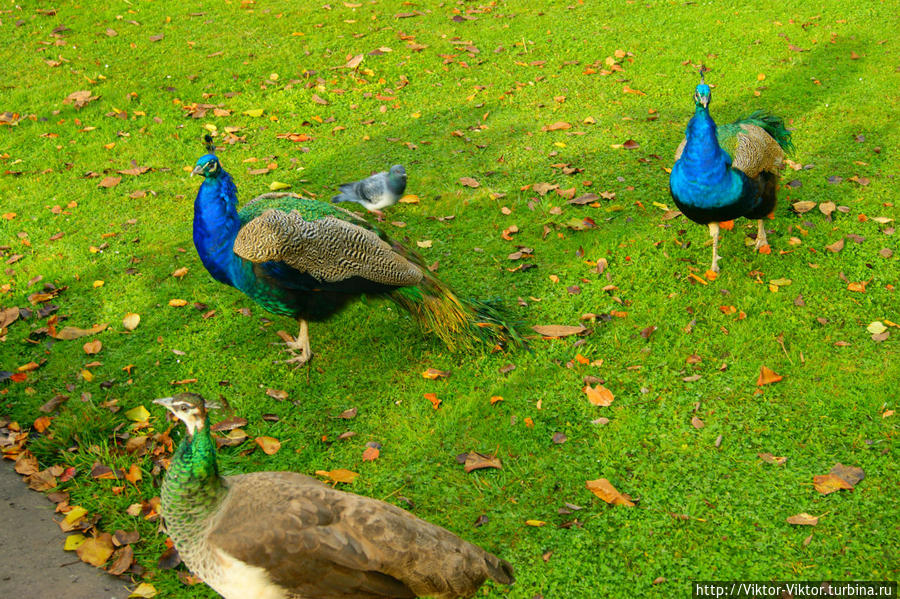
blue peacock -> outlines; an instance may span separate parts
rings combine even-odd
[[[706,83],[701,69],[701,82],[694,93],[695,113],[687,127],[685,139],[677,149],[669,182],[671,194],[677,206],[686,217],[695,222],[708,225],[713,242],[712,272],[719,272],[718,240],[721,221],[728,221],[741,217],[759,220],[755,249],[766,251],[768,246],[764,220],[774,212],[779,174],[785,153],[793,150],[791,134],[785,127],[783,119],[762,111],[756,111],[744,118],[718,127],[709,114],[711,89]]]
[[[423,330],[434,333],[451,349],[469,349],[479,340],[495,346],[514,346],[523,342],[512,326],[506,324],[503,309],[493,303],[461,298],[426,269],[422,258],[355,214],[331,204],[307,199],[291,193],[262,194],[237,210],[237,188],[231,176],[223,168],[215,153],[211,138],[207,137],[207,154],[199,158],[192,172],[204,177],[194,204],[193,239],[203,264],[215,280],[238,289],[272,313],[294,317],[299,321],[299,334],[287,342],[287,351],[293,356],[286,362],[301,366],[311,358],[308,322],[326,320],[362,294],[384,295],[408,311]]]

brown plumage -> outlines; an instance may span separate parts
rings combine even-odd
[[[472,596],[488,577],[504,585],[514,582],[512,565],[444,529],[385,502],[337,490],[309,477],[291,472],[261,472],[225,477],[219,477],[205,402],[199,395],[185,393],[156,400],[187,425],[188,432],[176,451],[162,487],[161,511],[168,531],[186,566],[226,599],[400,599],[418,597],[449,599]]]

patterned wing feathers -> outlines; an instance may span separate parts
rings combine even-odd
[[[749,178],[754,178],[764,171],[772,173],[777,173],[782,164],[784,152],[775,139],[759,126],[750,124],[742,124],[741,129],[736,136],[736,146],[733,152],[733,167],[744,172]]]
[[[308,273],[320,281],[331,283],[342,281],[356,276],[378,283],[396,286],[417,285],[424,276],[419,268],[397,253],[374,232],[331,215],[307,221],[295,210],[288,213],[273,209],[265,212],[242,227],[234,243],[234,252],[241,257],[255,263],[274,261],[283,262],[301,272]]]

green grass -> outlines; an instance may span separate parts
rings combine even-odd
[[[163,412],[149,401],[173,393],[172,381],[197,378],[185,388],[227,401],[251,437],[267,434],[283,441],[280,453],[241,455],[251,443],[219,453],[223,471],[351,469],[361,474],[348,490],[398,504],[483,546],[515,564],[518,581],[512,588],[486,587],[490,597],[684,597],[696,579],[897,579],[897,416],[881,417],[896,406],[899,331],[877,344],[865,329],[872,320],[898,321],[898,235],[870,217],[896,218],[899,41],[888,28],[898,3],[809,3],[803,7],[757,3],[533,3],[517,0],[490,4],[373,2],[306,9],[293,2],[209,3],[197,12],[177,3],[61,4],[51,17],[7,2],[0,14],[5,70],[2,110],[22,114],[16,125],[0,127],[0,213],[16,212],[14,220],[0,219],[0,244],[25,257],[11,266],[0,306],[24,305],[45,282],[68,287],[55,301],[71,326],[110,322],[99,356],[86,356],[78,341],[24,340],[43,321],[17,321],[0,347],[0,370],[47,358],[25,383],[1,383],[0,414],[29,424],[54,393],[70,395],[45,436],[33,434],[30,446],[45,464],[74,465],[78,476],[62,486],[107,529],[140,529],[136,558],[164,597],[215,596],[202,586],[187,590],[172,571],[155,570],[165,536],[123,510],[160,492],[149,456],[141,461],[145,480],[117,496],[88,474],[94,461],[127,468],[134,459],[116,448],[111,435],[128,420],[100,403],[151,408],[153,427],[164,430]],[[203,152],[200,137],[209,124],[235,128],[244,142],[222,145],[220,155],[246,201],[280,180],[299,192],[329,199],[338,184],[403,162],[420,203],[392,208],[385,228],[403,242],[434,241],[422,254],[454,288],[474,297],[502,297],[527,324],[576,324],[584,313],[625,312],[578,340],[532,341],[533,354],[449,354],[388,302],[358,302],[329,322],[312,324],[313,367],[293,372],[278,364],[275,330],[296,328],[208,277],[191,246],[192,201],[199,183],[185,172]],[[742,220],[722,238],[719,280],[702,286],[687,275],[706,271],[710,256],[706,230],[681,218],[666,221],[655,203],[670,204],[666,171],[691,112],[697,69],[684,61],[709,66],[713,117],[727,123],[761,106],[785,117],[798,148],[794,161],[814,168],[783,173],[803,186],[782,189],[766,257],[744,246],[755,224]],[[836,462],[863,467],[867,476],[854,490],[819,496],[811,483]],[[596,208],[570,206],[552,191],[542,198],[524,186],[540,182],[617,195]],[[607,506],[584,487],[601,476],[639,501],[634,508]],[[471,450],[500,455],[504,469],[464,473],[454,456]],[[602,378],[616,397],[610,408],[593,408],[580,389],[587,374]],[[788,204],[800,200],[835,203],[849,212],[793,214]],[[135,163],[153,170],[105,190],[97,182]],[[184,104],[221,104],[232,116],[186,119]],[[630,52],[611,76],[583,73],[618,50]],[[509,273],[515,244],[534,248],[533,269]],[[826,514],[815,528],[789,526],[784,518],[800,512]],[[763,364],[785,377],[757,394],[756,379]],[[61,100],[78,89],[100,97],[78,110]],[[216,315],[167,306],[173,297],[206,304]],[[420,376],[428,366],[453,371],[449,380],[427,381]],[[835,255],[824,247],[847,235],[864,236]],[[384,445],[377,462],[361,462],[368,440]],[[574,232],[563,223],[589,215],[595,229]],[[129,334],[120,324],[128,311],[141,314],[141,325]],[[761,462],[758,451],[788,457],[782,467]],[[366,55],[358,73],[341,67],[359,52]],[[246,173],[273,160],[279,167],[267,176]],[[290,132],[313,136],[302,144],[275,137]],[[566,501],[586,508],[569,516],[556,512]],[[597,368],[572,362],[577,353],[604,363]],[[559,162],[585,170],[569,176],[550,166]],[[569,131],[541,131],[556,120],[573,124]],[[276,402],[265,389],[284,389],[291,400]],[[601,258],[610,266],[599,276],[587,262]],[[444,401],[437,412],[422,395],[429,391]],[[865,293],[847,291],[848,282],[868,281]],[[360,414],[350,422],[336,416],[354,405]],[[641,144],[636,151],[610,147],[630,139]],[[96,358],[92,383],[78,373]],[[500,233],[514,223],[520,230],[509,243]],[[459,177],[475,177],[480,188],[461,187]],[[773,293],[767,283],[786,278],[792,282]],[[181,281],[170,274],[182,265],[190,271]],[[451,21],[458,10],[475,20]],[[747,317],[720,311],[730,304]]]

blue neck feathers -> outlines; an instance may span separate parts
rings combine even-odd
[[[194,204],[193,237],[196,248],[203,264],[215,279],[223,283],[234,286],[233,273],[240,263],[240,259],[233,253],[233,245],[241,224],[237,211],[237,190],[231,176],[223,170],[219,169],[215,176],[207,176],[200,188]]]

